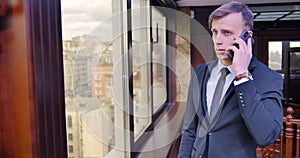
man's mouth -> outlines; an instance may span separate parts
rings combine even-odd
[[[227,52],[226,49],[217,49],[217,51],[219,54],[223,54]]]

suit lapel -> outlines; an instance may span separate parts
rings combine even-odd
[[[201,100],[202,102],[204,114],[203,113],[204,117],[207,112],[207,108],[206,93],[207,82],[209,78],[211,70],[216,63],[210,63],[206,66],[208,67],[205,73],[205,76],[203,81],[202,90],[202,97],[201,95],[202,100]],[[226,103],[230,97],[234,92],[234,87],[233,80],[232,82],[225,94],[221,102],[221,108],[219,112],[219,114],[217,118],[215,117],[209,125],[211,129],[212,128],[218,119],[221,114],[221,113],[226,106],[227,105]],[[252,73],[257,65],[258,59],[253,56],[251,60],[250,64],[248,68],[249,72]]]
[[[207,112],[207,102],[206,95],[207,91],[206,86],[207,88],[207,82],[209,78],[210,74],[210,73],[207,68],[205,71],[205,73],[201,87],[201,103],[203,111],[203,116],[205,116]]]
[[[206,116],[207,112],[207,100],[206,96],[207,90],[207,83],[211,73],[212,68],[217,64],[217,60],[213,60],[213,61],[207,63],[206,66],[206,67],[203,73],[201,74],[204,74],[200,80],[199,79],[199,83],[201,84],[199,91],[200,89],[201,93],[200,99],[201,97],[200,105],[199,105],[202,110],[201,109],[202,113],[202,114],[199,114],[198,112],[199,117],[201,115],[204,117]]]
[[[221,103],[224,104],[231,94],[232,92],[233,94],[234,88],[234,87],[233,80],[226,92],[224,97],[223,98]],[[224,109],[225,104],[223,107]]]

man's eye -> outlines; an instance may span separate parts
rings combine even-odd
[[[229,32],[225,32],[224,34],[227,36],[231,35],[233,33]]]
[[[217,35],[217,31],[212,31],[213,36],[214,35]]]

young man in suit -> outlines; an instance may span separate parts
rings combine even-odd
[[[252,36],[253,22],[253,15],[250,9],[244,4],[237,2],[230,2],[221,6],[211,13],[209,20],[209,26],[212,33],[212,38],[217,59],[195,67],[190,84],[189,93],[183,127],[183,131],[178,158],[197,158],[201,157],[206,158],[256,158],[256,145],[266,146],[272,143],[280,136],[283,114],[281,101],[283,97],[282,91],[283,87],[283,79],[277,72],[273,71],[255,58],[252,54],[252,42],[250,37],[245,43],[239,36],[244,30]],[[227,56],[229,51],[233,51],[234,56],[232,60]],[[221,74],[224,70],[224,75]]]

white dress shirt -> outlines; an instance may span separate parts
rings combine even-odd
[[[235,77],[235,73],[234,73],[231,65],[229,66],[225,66],[219,59],[218,62],[216,66],[211,70],[209,80],[208,78],[207,87],[207,94],[206,92],[207,105],[208,113],[210,113],[211,109],[211,105],[214,93],[218,80],[219,79],[221,75],[221,71],[220,71],[223,67],[227,67],[227,68],[230,72],[226,77],[226,79],[222,94],[220,101],[222,100],[227,90],[234,79]]]

